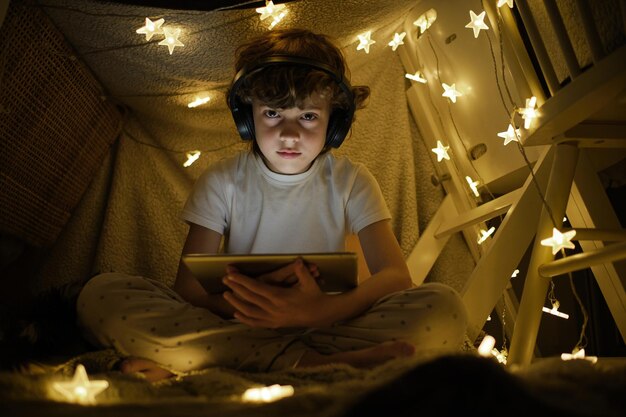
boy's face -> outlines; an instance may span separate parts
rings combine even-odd
[[[328,99],[314,93],[302,103],[303,108],[296,107],[284,109],[271,108],[256,100],[252,104],[256,140],[265,162],[269,169],[280,174],[297,174],[305,172],[323,149],[325,142],[330,113],[330,104]]]

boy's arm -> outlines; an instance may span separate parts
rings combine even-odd
[[[183,262],[181,256],[176,280],[173,289],[184,299],[193,305],[200,307],[206,308],[212,312],[224,318],[232,318],[234,310],[230,304],[226,302],[220,294],[208,294],[195,277]],[[218,251],[222,236],[219,232],[191,223],[185,244],[182,251],[182,255],[193,253],[217,253]]]

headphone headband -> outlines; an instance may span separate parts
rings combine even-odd
[[[324,63],[304,57],[285,55],[272,55],[245,66],[235,75],[228,97],[227,101],[242,140],[254,140],[254,125],[251,106],[240,99],[237,94],[243,83],[247,78],[270,66],[279,65],[301,66],[322,71],[331,76],[347,97],[349,105],[348,109],[335,109],[331,114],[327,131],[326,146],[339,147],[349,131],[355,111],[354,99],[351,86],[343,74],[339,74],[329,66]]]

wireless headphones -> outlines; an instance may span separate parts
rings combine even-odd
[[[322,71],[330,75],[346,95],[349,105],[349,109],[334,109],[330,115],[326,138],[325,146],[337,148],[341,145],[350,129],[355,110],[354,98],[350,84],[344,78],[344,74],[338,74],[326,64],[310,59],[296,56],[282,55],[273,55],[258,61],[241,69],[236,75],[228,96],[228,104],[240,135],[243,140],[255,140],[255,131],[251,105],[243,102],[237,93],[241,86],[247,78],[270,66],[281,65],[300,66]]]

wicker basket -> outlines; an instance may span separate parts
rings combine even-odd
[[[102,100],[102,90],[95,78],[75,56],[61,34],[39,8],[25,5],[21,2],[12,2],[0,31],[0,232],[18,237],[33,246],[46,247],[54,242],[65,225],[111,145],[119,134],[122,116],[112,103]]]

